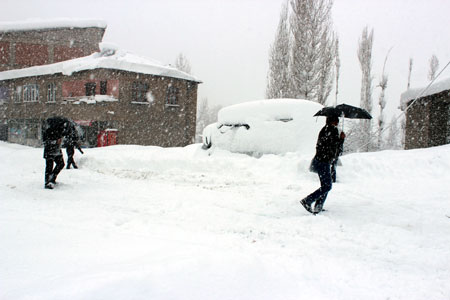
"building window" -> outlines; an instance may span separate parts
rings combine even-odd
[[[22,90],[23,90],[22,86],[16,86],[14,93],[14,102],[16,103],[20,103],[22,98]]]
[[[89,82],[85,84],[86,96],[95,96],[96,92],[96,83],[94,82]]]
[[[6,86],[0,86],[0,104],[3,104],[9,102],[9,88]]]
[[[24,85],[23,90],[23,101],[26,102],[38,102],[39,100],[39,86],[36,84],[30,84],[28,85]]]
[[[107,81],[100,81],[100,95],[106,95],[107,93]]]
[[[137,82],[133,82],[132,87],[132,101],[135,102],[148,102],[147,95],[149,91],[149,86],[147,83]]]
[[[39,129],[39,121],[37,120],[31,119],[27,119],[29,120],[25,120],[25,128],[24,126],[25,134],[27,139],[38,139]]]
[[[173,106],[178,106],[178,97],[179,89],[172,86],[169,86],[167,92],[166,105]]]
[[[47,102],[56,102],[56,87],[55,83],[49,83],[47,87]]]

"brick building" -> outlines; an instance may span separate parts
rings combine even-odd
[[[23,68],[39,65],[50,64],[75,58],[86,56],[99,51],[99,44],[102,40],[107,25],[101,21],[84,21],[56,20],[47,22],[0,23],[0,71]]]
[[[108,138],[112,138],[112,143],[168,146],[182,146],[192,143],[195,133],[198,79],[179,70],[109,47],[104,47],[98,53],[98,43],[102,38],[106,25],[81,22],[72,24],[70,28],[54,25],[50,28],[27,29],[23,31],[3,31],[0,24],[0,33],[9,37],[0,41],[10,43],[2,48],[3,59],[1,65],[4,71],[0,73],[0,139],[12,142],[35,146],[41,145],[41,124],[47,117],[58,115],[67,117],[78,123],[83,130],[82,140],[86,147],[108,144]],[[22,46],[27,40],[30,45]]]
[[[423,148],[437,146],[446,144],[450,144],[450,78],[434,84],[427,89],[423,88],[409,90],[401,95],[403,110],[410,106],[406,111],[405,149]]]

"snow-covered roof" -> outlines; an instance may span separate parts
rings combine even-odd
[[[181,71],[171,66],[164,66],[159,62],[138,56],[124,51],[109,48],[105,48],[101,51],[88,56],[52,64],[31,67],[0,72],[0,80],[7,80],[26,77],[48,75],[60,73],[67,75],[77,72],[88,70],[101,69],[112,69],[159,76],[182,79],[202,83],[196,77]]]
[[[24,21],[14,22],[0,22],[0,32],[15,31],[38,30],[48,29],[71,28],[87,28],[91,27],[106,28],[107,26],[106,22],[101,20],[92,20],[74,19],[61,18],[57,19],[47,20],[36,19],[32,19]]]
[[[268,121],[290,119],[296,116],[300,116],[300,118],[311,118],[318,111],[324,107],[321,104],[307,100],[299,99],[264,99],[236,104],[222,108],[218,113],[218,122],[221,124],[244,124],[249,122],[249,119],[253,120],[257,119],[261,121]]]
[[[406,108],[408,102],[417,98],[418,97],[422,98],[428,96],[439,93],[446,90],[450,90],[450,78],[448,78],[434,83],[430,86],[427,89],[427,86],[419,88],[410,89],[405,92],[401,94],[401,107],[402,109]]]

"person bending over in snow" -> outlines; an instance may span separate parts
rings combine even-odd
[[[53,189],[54,185],[55,185],[57,176],[64,167],[64,163],[63,156],[61,149],[61,145],[62,137],[68,135],[70,131],[69,126],[70,122],[67,118],[61,117],[53,117],[47,119],[43,127],[43,134],[44,152],[43,156],[46,161],[45,176],[45,189]]]
[[[318,174],[321,183],[321,187],[300,201],[304,208],[310,213],[317,214],[321,212],[328,193],[332,187],[332,181],[331,166],[338,155],[339,150],[341,148],[345,138],[345,133],[341,132],[340,136],[337,127],[339,120],[339,116],[328,116],[326,120],[326,125],[321,130],[319,134],[316,146],[316,153],[312,162],[312,167]],[[315,202],[314,209],[310,206]]]

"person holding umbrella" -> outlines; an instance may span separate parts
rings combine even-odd
[[[303,207],[310,213],[317,214],[321,212],[329,191],[331,190],[333,180],[332,169],[332,165],[338,157],[342,151],[344,141],[346,136],[343,131],[339,134],[337,126],[339,123],[339,117],[355,119],[372,119],[371,115],[364,109],[345,104],[341,104],[334,107],[325,107],[313,116],[327,116],[326,124],[322,129],[319,134],[316,146],[316,153],[311,164],[311,169],[317,172],[321,183],[321,187],[300,201]],[[314,209],[310,206],[314,203]]]
[[[326,125],[321,130],[319,134],[316,146],[316,153],[312,162],[312,167],[318,174],[321,183],[321,187],[300,201],[304,208],[310,213],[317,214],[321,212],[328,193],[332,187],[332,180],[331,167],[338,155],[339,150],[344,142],[345,138],[345,134],[343,131],[339,136],[339,132],[337,128],[339,121],[339,117],[336,113],[331,115],[326,118]],[[315,202],[314,210],[311,205]]]

